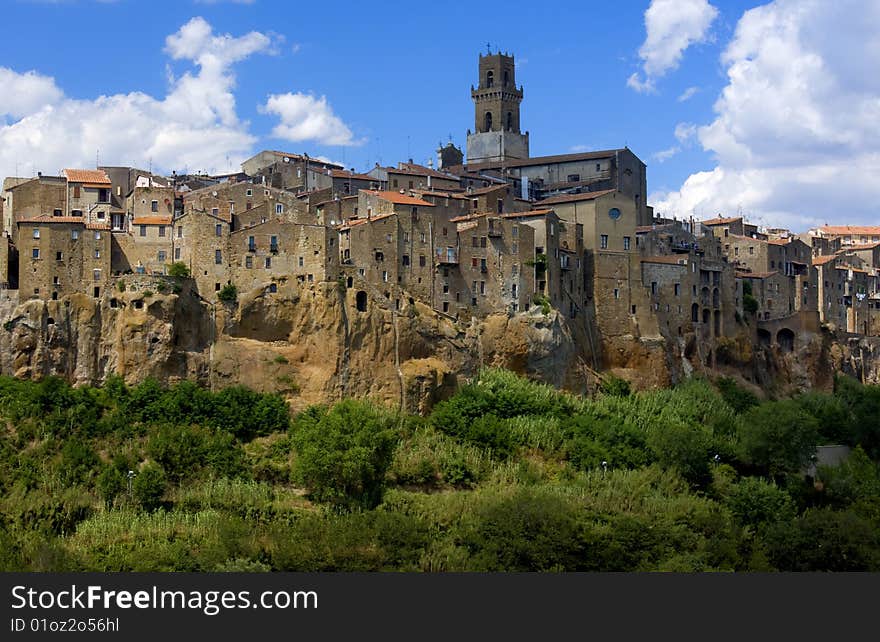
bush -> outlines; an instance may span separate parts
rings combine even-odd
[[[135,500],[142,506],[144,510],[151,511],[160,508],[167,484],[167,477],[162,467],[154,463],[148,463],[142,467],[135,477],[132,483],[132,489]]]
[[[631,386],[629,382],[621,378],[611,374],[606,374],[601,377],[600,384],[600,390],[605,394],[622,397],[628,396],[631,392]]]
[[[341,509],[364,508],[369,509],[379,505],[384,490],[385,474],[391,462],[398,435],[396,431],[397,418],[386,411],[364,402],[345,400],[328,409],[314,408],[301,414],[294,423],[292,430],[292,441],[298,455],[294,469],[298,480],[309,488],[311,497]]]
[[[724,401],[738,414],[742,413],[755,406],[759,405],[760,401],[756,395],[750,391],[738,385],[734,379],[726,377],[721,377],[716,380],[716,385]]]
[[[177,278],[190,278],[190,271],[187,265],[183,262],[178,261],[174,262],[169,266],[168,271],[169,276]]]
[[[748,313],[755,314],[758,310],[759,306],[758,302],[753,295],[749,294],[743,294],[743,307],[744,311]]]
[[[237,288],[234,284],[228,283],[219,291],[218,295],[218,299],[224,302],[235,302],[237,299]]]

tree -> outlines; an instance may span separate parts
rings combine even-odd
[[[784,400],[776,402],[766,402],[752,409],[745,414],[739,428],[739,434],[743,457],[746,462],[765,470],[775,478],[788,473],[796,473],[805,467],[815,453],[819,438],[818,423],[816,419],[803,410],[795,400]]]
[[[190,271],[187,265],[182,262],[178,261],[173,263],[169,267],[168,272],[169,276],[180,278],[190,278]]]
[[[380,503],[384,489],[384,476],[391,462],[394,448],[398,439],[395,416],[366,402],[344,400],[328,410],[314,409],[299,415],[292,429],[292,441],[298,455],[295,472],[301,482],[309,488],[311,497],[319,501],[329,503],[339,508],[372,508]]]
[[[647,443],[659,463],[665,467],[677,469],[688,482],[697,485],[706,485],[711,479],[709,465],[712,436],[708,429],[698,424],[688,424],[676,421],[666,421],[653,424],[649,430]]]

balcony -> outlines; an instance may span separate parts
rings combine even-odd
[[[449,247],[445,248],[435,248],[435,263],[442,265],[457,265],[459,262],[458,249],[453,247]]]

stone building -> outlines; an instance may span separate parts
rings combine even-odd
[[[66,216],[67,188],[67,179],[63,176],[46,176],[40,175],[36,178],[20,182],[15,181],[6,188],[6,205],[4,209],[4,215],[12,226],[10,231],[13,242],[17,244],[18,227],[16,223],[20,220],[48,216],[62,217]]]
[[[742,217],[719,217],[702,221],[702,225],[710,229],[718,237],[724,239],[731,235],[743,236],[751,238],[762,239],[766,240],[769,236],[760,232],[757,225],[746,223]]]
[[[397,167],[382,167],[377,164],[368,174],[375,180],[380,182],[386,190],[391,191],[424,189],[433,190],[457,190],[461,188],[461,180],[457,175],[446,172],[442,172],[410,162],[400,162]]]
[[[311,183],[310,178],[314,171],[335,170],[345,170],[342,166],[337,164],[312,158],[308,156],[277,151],[264,150],[242,163],[242,169],[245,174],[270,187],[298,192],[306,192],[321,188]]]
[[[825,226],[809,230],[808,235],[826,239],[839,239],[842,247],[854,245],[865,244],[880,242],[880,226],[854,226],[847,225],[843,226]]]
[[[17,221],[20,253],[19,258],[19,295],[21,299],[30,298],[56,299],[74,293],[87,293],[97,298],[102,296],[110,277],[110,233],[108,224],[86,224],[82,217],[43,215],[37,217],[21,218]]]
[[[292,192],[267,186],[258,183],[239,182],[215,185],[186,193],[183,199],[183,212],[201,211],[229,222],[233,231],[278,217],[288,220],[299,220],[306,215],[307,208]],[[260,208],[265,203],[267,208]]]

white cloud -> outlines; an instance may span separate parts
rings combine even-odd
[[[644,81],[638,73],[631,74],[626,85],[639,92],[646,93],[655,91],[655,80],[679,66],[684,51],[690,46],[707,40],[710,26],[718,15],[718,10],[706,0],[653,0],[644,15],[646,31],[646,39],[639,50]]]
[[[61,98],[63,94],[52,78],[40,75],[33,71],[23,74],[19,74],[10,69],[0,67],[0,92],[3,96],[0,106],[0,116],[10,116],[16,120],[46,105],[56,104]]]
[[[699,88],[700,87],[692,86],[686,89],[682,94],[678,96],[677,101],[680,102],[684,102],[690,99],[700,91]]]
[[[659,162],[662,163],[668,160],[673,157],[681,151],[681,146],[674,146],[667,149],[656,152],[651,156]]]
[[[317,97],[301,93],[289,93],[270,95],[265,105],[261,106],[260,112],[277,115],[281,121],[272,131],[273,136],[293,142],[314,141],[320,144],[346,146],[362,144],[363,141],[355,141],[351,130],[339,117],[335,115],[325,96]]]
[[[37,170],[53,173],[66,166],[93,166],[97,150],[102,164],[151,163],[162,170],[187,167],[192,170],[227,171],[226,158],[234,166],[250,153],[256,140],[237,117],[234,93],[235,77],[231,70],[232,64],[257,53],[271,53],[274,40],[263,33],[253,32],[240,37],[214,34],[210,25],[202,18],[194,18],[166,39],[166,51],[173,59],[193,62],[196,68],[175,79],[171,75],[169,93],[161,100],[140,92],[97,97],[91,100],[74,99],[64,95],[51,78],[8,70],[0,74],[0,84],[4,96],[17,95],[12,103],[4,99],[4,108],[16,121],[0,126],[0,174],[10,176],[18,165],[26,176]],[[15,88],[24,88],[25,92],[9,94]]]
[[[800,230],[821,222],[876,223],[880,193],[880,95],[880,76],[873,67],[880,56],[880,4],[840,0],[832,12],[822,0],[779,0],[744,13],[733,37],[722,56],[729,82],[715,104],[716,119],[696,132],[703,149],[712,152],[718,164],[713,170],[690,175],[679,190],[654,196],[655,210],[669,215],[689,216],[694,211],[710,214],[742,210],[747,216]]]
[[[677,124],[674,131],[675,138],[682,144],[686,143],[697,135],[697,126],[691,123],[686,123],[682,122]]]

